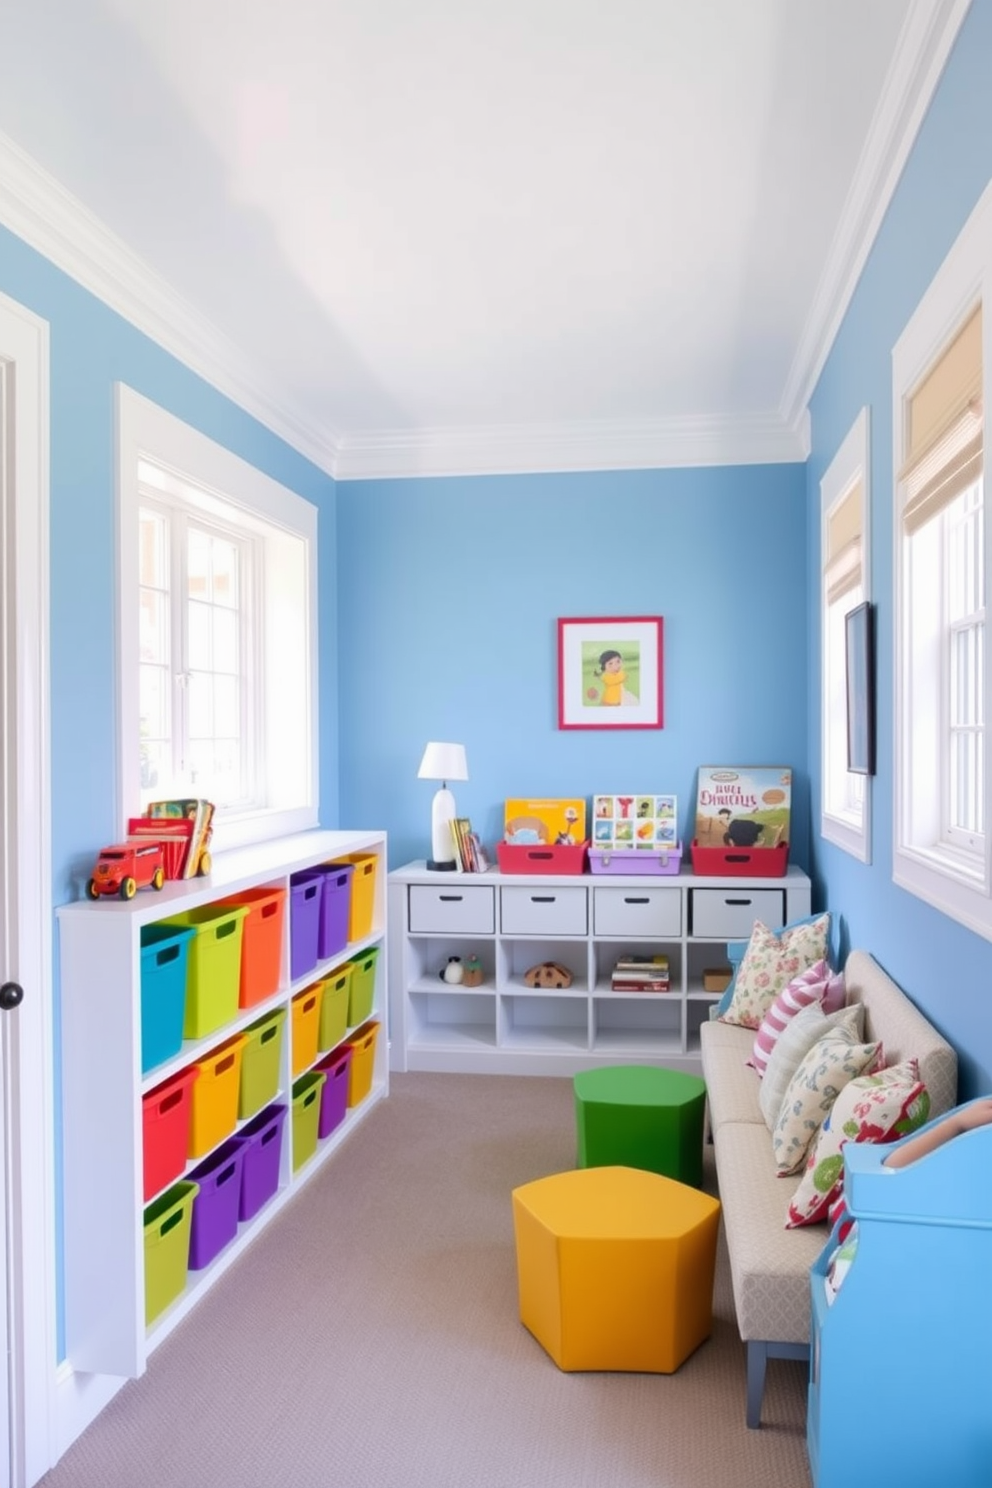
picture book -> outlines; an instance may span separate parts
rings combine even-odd
[[[584,798],[527,799],[507,798],[505,802],[504,837],[506,842],[519,845],[547,844],[576,845],[586,842],[586,803]]]
[[[678,840],[678,822],[677,799],[675,795],[628,794],[624,795],[597,795],[593,797],[593,818],[592,847],[598,851],[612,852],[676,847]]]
[[[695,839],[700,847],[774,848],[788,842],[791,804],[792,770],[783,766],[702,767],[698,769]]]

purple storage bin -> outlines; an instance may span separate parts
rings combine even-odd
[[[318,1062],[315,1069],[326,1074],[326,1079],[322,1089],[320,1110],[318,1120],[318,1139],[323,1139],[330,1135],[344,1120],[347,1110],[349,1071],[352,1052],[350,1046],[344,1046],[333,1051]]]
[[[680,872],[682,853],[682,843],[666,849],[603,851],[591,847],[589,853],[589,871],[593,874],[616,875],[675,875]]]
[[[317,963],[323,883],[322,875],[311,870],[291,875],[290,886],[290,917],[291,977],[294,981],[312,971]]]
[[[244,1147],[237,1138],[225,1142],[188,1175],[200,1187],[193,1204],[189,1252],[189,1267],[194,1270],[206,1267],[237,1235]]]
[[[304,870],[294,876],[293,881],[301,883],[317,878],[321,880],[321,899],[318,926],[317,954],[319,960],[327,960],[339,954],[347,946],[351,897],[351,886],[354,864],[335,863]]]
[[[283,1127],[288,1107],[284,1104],[274,1104],[267,1107],[243,1126],[233,1140],[242,1146],[243,1152],[238,1217],[243,1222],[251,1219],[278,1190]]]

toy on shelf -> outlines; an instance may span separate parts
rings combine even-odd
[[[118,894],[125,900],[132,900],[138,888],[151,887],[157,891],[162,889],[166,878],[165,854],[162,842],[158,840],[131,840],[102,848],[92,875],[87,884],[87,896],[92,899]]]
[[[571,986],[573,978],[570,970],[561,964],[553,961],[545,961],[530,968],[525,974],[524,979],[525,985],[532,988],[563,989]]]
[[[166,874],[167,879],[186,879],[210,874],[212,863],[209,847],[212,836],[212,824],[215,807],[209,802],[200,798],[151,802],[147,809],[147,815],[129,819],[128,829],[131,836],[161,838],[165,850]]]
[[[481,986],[483,980],[483,971],[480,958],[476,955],[470,955],[463,961],[463,969],[462,984],[469,988]]]
[[[449,985],[457,985],[462,983],[464,979],[464,969],[461,957],[452,955],[448,957],[447,962],[440,972],[440,979]]]

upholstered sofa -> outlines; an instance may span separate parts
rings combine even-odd
[[[825,1222],[791,1230],[784,1225],[790,1200],[803,1175],[783,1177],[776,1172],[770,1132],[759,1106],[759,1077],[747,1063],[754,1043],[754,1030],[715,1020],[702,1025],[702,1067],[707,1087],[708,1129],[714,1145],[718,1184],[731,1270],[738,1328],[747,1350],[746,1420],[749,1427],[759,1426],[767,1359],[808,1357],[810,1306],[809,1270],[830,1235]],[[929,1095],[931,1117],[951,1108],[957,1103],[957,1058],[954,1050],[867,952],[854,949],[845,962],[845,1001],[864,1004],[864,1038],[882,1040],[887,1064],[915,1057]]]

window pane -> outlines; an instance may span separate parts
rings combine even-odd
[[[238,554],[234,544],[215,538],[212,545],[212,575],[213,579],[212,598],[215,604],[231,608],[236,607],[239,601],[238,586]]]
[[[143,589],[139,593],[139,657],[142,662],[165,663],[169,658],[167,595],[157,590]]]
[[[235,611],[217,608],[212,611],[213,639],[212,666],[217,671],[236,675],[239,669],[238,617]]]
[[[162,515],[143,507],[139,514],[139,583],[144,586],[166,587],[167,533],[167,523]]]
[[[169,733],[168,718],[167,674],[163,668],[142,665],[139,674],[139,703],[142,737],[164,739]]]
[[[190,675],[187,693],[188,699],[188,729],[190,744],[211,737],[213,733],[214,701],[214,680],[209,674],[197,672]]]
[[[188,654],[188,665],[190,670],[205,671],[210,670],[212,665],[211,634],[211,618],[213,611],[209,605],[192,601],[187,605],[188,631],[187,640]]]
[[[208,599],[210,594],[209,574],[210,570],[210,539],[208,535],[196,527],[190,526],[187,541],[187,591],[190,598]]]

